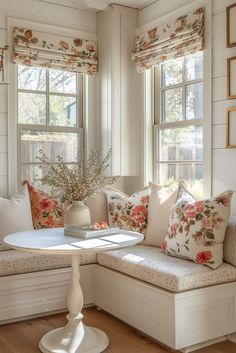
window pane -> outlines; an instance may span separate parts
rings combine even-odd
[[[184,164],[178,163],[180,164],[170,163],[162,163],[160,164],[159,165],[159,180],[160,184],[165,185],[170,185],[173,183],[182,179],[188,180],[190,184],[193,185],[197,183],[197,181],[202,180],[203,176],[203,168],[202,164]]]
[[[36,179],[41,178],[45,175],[47,174],[47,169],[43,169],[39,168],[39,165],[34,165],[22,164],[21,167],[21,179],[22,181],[25,180],[33,181],[33,183],[36,187],[37,186],[45,191],[50,193],[51,191],[51,187],[47,185],[43,185],[43,187],[40,181],[33,180]]]
[[[178,58],[180,59],[171,60],[167,61],[166,62],[162,64],[163,80],[163,86],[168,86],[178,84],[182,82],[182,62],[183,62],[182,58]]]
[[[43,173],[42,169],[40,169],[38,165],[21,165],[21,181],[26,180],[32,181],[36,178],[41,178]],[[34,185],[40,187],[40,184],[34,181]]]
[[[79,145],[78,140],[78,133],[69,133],[30,131],[21,131],[21,163],[30,163],[38,161],[34,158],[38,155],[40,148],[52,162],[57,162],[57,156],[59,155],[63,158],[65,162],[75,162],[77,159]]]
[[[18,119],[19,123],[26,124],[46,124],[46,97],[44,94],[40,94],[28,93],[19,92],[18,95]]]
[[[68,97],[50,95],[50,125],[65,126],[70,126],[75,127],[76,125],[76,98],[74,97]]]
[[[76,73],[58,70],[54,70],[50,69],[49,72],[49,82],[50,88],[49,88],[51,92],[76,94]]]
[[[18,65],[18,88],[21,89],[31,90],[44,91],[46,90],[46,69],[37,67],[28,67],[24,65]]]
[[[171,122],[183,120],[183,107],[182,92],[182,88],[172,88],[174,89],[170,89],[163,92],[164,97],[163,101],[164,107],[164,121],[167,122]]]
[[[186,79],[187,81],[192,80],[200,79],[203,78],[203,53],[204,52],[200,51],[195,54],[187,56],[186,55],[185,66],[185,73]]]
[[[194,160],[203,160],[203,126],[190,126],[188,127],[171,129],[159,130],[159,160],[163,161]]]
[[[189,85],[186,86],[186,119],[190,119],[203,118],[203,82],[193,84]]]

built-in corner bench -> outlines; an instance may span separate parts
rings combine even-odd
[[[234,340],[232,333],[236,332],[236,268],[229,264],[225,263],[217,269],[213,270],[189,261],[169,257],[161,253],[160,249],[150,246],[138,245],[129,248],[98,254],[87,254],[81,257],[81,282],[83,289],[85,305],[96,305],[155,339],[174,349],[180,349],[186,352],[196,349],[201,346],[206,345],[228,338]],[[70,275],[69,260],[67,256],[57,256],[53,257],[20,253],[14,250],[0,252],[0,317],[1,323],[18,320],[29,317],[43,315],[52,312],[65,310],[67,289]]]
[[[236,225],[230,225],[227,230],[226,260],[230,263],[225,263],[215,270],[189,261],[170,257],[162,253],[158,247],[139,245],[120,250],[97,254],[84,254],[81,258],[80,274],[85,305],[96,305],[153,338],[174,349],[180,349],[187,352],[212,343],[228,338],[236,343],[236,275],[236,268],[231,263],[235,264],[236,248]],[[66,310],[67,306],[66,300],[71,270],[68,256],[46,256],[23,253],[14,250],[0,251],[0,323],[21,320],[25,318]],[[95,198],[88,201],[92,222],[99,222],[108,219],[106,193],[98,193]]]

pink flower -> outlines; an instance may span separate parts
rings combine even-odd
[[[201,221],[202,226],[206,228],[211,228],[212,226],[212,221],[209,219],[205,218],[204,217]]]
[[[140,205],[133,207],[130,214],[131,219],[136,223],[141,224],[145,222],[147,218],[147,210],[143,205]]]
[[[148,205],[149,201],[149,195],[146,195],[144,196],[139,200],[143,203],[141,204]]]
[[[39,201],[39,205],[41,209],[47,212],[50,212],[54,207],[54,201],[51,199],[47,197],[42,197]]]
[[[56,221],[54,217],[52,216],[48,216],[45,222],[45,223],[48,227],[49,228],[54,228],[56,224],[55,220]]]
[[[190,218],[196,218],[197,210],[198,209],[196,209],[194,204],[187,204],[184,208],[185,213],[186,211],[186,216]]]
[[[178,227],[178,223],[174,223],[176,224],[171,225],[170,229],[171,235],[176,236]]]
[[[164,252],[166,252],[167,248],[167,241],[163,241],[161,245],[161,250]]]
[[[204,202],[203,201],[199,201],[195,203],[195,207],[197,212],[203,212],[204,210]]]
[[[229,204],[230,199],[230,195],[228,194],[224,195],[222,195],[218,197],[216,198],[218,199],[216,199],[218,203],[222,203],[224,206],[228,206]]]
[[[204,252],[199,252],[196,257],[196,262],[200,264],[206,264],[211,258],[212,260],[212,255],[211,251],[202,251]]]

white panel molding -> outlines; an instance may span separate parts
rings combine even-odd
[[[154,176],[153,174],[154,172],[153,168],[155,155],[153,149],[153,135],[154,113],[153,90],[154,84],[152,70],[148,70],[144,73],[140,74],[140,110],[141,132],[141,138],[142,142],[141,147],[142,153],[140,154],[141,160],[141,177],[143,186],[147,185],[149,181],[152,181]]]
[[[236,105],[235,100],[221,100],[219,101],[213,102],[213,125],[221,124],[225,124],[226,122],[226,111],[228,107],[232,107]],[[221,136],[222,139],[226,137],[225,136]]]
[[[70,282],[71,268],[63,268],[61,269],[57,269],[23,274],[1,277],[0,278],[0,323],[3,324],[7,322],[21,320],[25,318],[46,314],[57,311],[67,310],[67,293]],[[89,265],[83,265],[80,267],[81,279],[81,286],[83,290],[84,300],[84,304],[88,305],[94,302],[93,279],[94,264]]]
[[[226,100],[227,99],[226,94],[227,94],[226,90],[227,80],[225,76],[217,78],[216,78],[212,80],[213,82],[213,102],[222,100]]]
[[[213,125],[212,130],[213,137],[213,141],[212,148],[215,149],[224,149],[225,147],[225,138],[224,138],[226,135],[226,125],[224,124],[221,124],[217,125]]]
[[[134,32],[137,24],[138,14],[137,10],[116,5],[112,5],[97,14],[98,48],[99,57],[98,94],[100,98],[99,111],[101,126],[101,143],[104,153],[111,147],[113,151],[113,158],[111,171],[113,175],[130,176],[135,176],[139,175],[139,153],[138,149],[139,135],[138,106],[137,108],[138,90],[138,75],[131,60],[131,49],[133,45]]]
[[[213,15],[215,15],[219,14],[223,12],[225,12],[225,8],[230,5],[236,2],[233,0],[213,0]]]

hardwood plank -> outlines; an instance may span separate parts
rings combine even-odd
[[[169,353],[173,351],[153,341],[141,333],[137,331],[132,327],[115,318],[111,315],[101,310],[97,310],[96,308],[88,308],[83,311],[84,315],[84,322],[88,325],[94,326],[103,330],[106,332],[110,339],[110,345],[104,353]],[[40,353],[38,347],[38,343],[40,339],[45,333],[66,323],[66,313],[59,313],[61,314],[52,315],[42,318],[38,318],[20,322],[0,326],[0,353]],[[236,344],[226,341],[214,345],[197,350],[195,353],[236,353]]]

